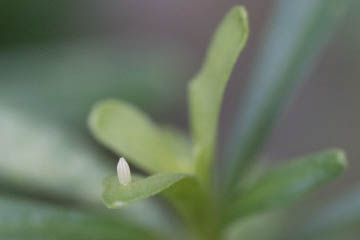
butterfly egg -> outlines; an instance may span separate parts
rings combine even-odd
[[[131,174],[129,166],[127,162],[124,158],[120,158],[117,167],[117,171],[118,177],[120,184],[125,185],[126,185],[131,182]]]

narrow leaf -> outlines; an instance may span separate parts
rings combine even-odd
[[[21,240],[30,239],[46,239],[69,240],[93,240],[98,239],[111,240],[132,239],[130,240],[152,239],[164,239],[151,231],[139,226],[124,218],[119,216],[115,217],[111,217],[107,215],[76,210],[67,209],[50,205],[43,203],[42,204],[3,196],[0,199],[0,239],[17,239]]]
[[[104,179],[104,185],[103,200],[106,206],[110,208],[119,208],[127,204],[131,203],[135,201],[144,199],[148,198],[165,190],[171,187],[171,186],[185,178],[189,178],[189,175],[181,174],[160,173],[146,178],[139,178],[135,179],[130,183],[126,185],[121,185],[118,180],[117,176],[110,176]]]
[[[279,240],[283,233],[284,223],[284,215],[282,211],[277,212],[273,212],[265,214],[255,215],[237,222],[229,227],[226,231],[224,235],[225,235],[224,239],[229,240],[237,240],[241,239],[250,240]]]
[[[269,25],[269,34],[264,43],[252,75],[250,88],[245,99],[244,111],[238,111],[235,128],[232,132],[227,151],[229,162],[227,170],[228,185],[232,186],[236,184],[244,171],[256,157],[271,129],[280,111],[284,106],[289,95],[292,91],[305,77],[316,58],[324,47],[344,14],[346,9],[349,5],[349,0],[340,1],[336,0],[279,0],[275,7],[275,11]]]
[[[248,23],[246,10],[242,7],[238,6],[233,8],[227,15],[218,28],[208,50],[205,62],[200,71],[191,82],[189,86],[189,95],[191,124],[194,139],[196,143],[195,150],[195,157],[197,161],[196,169],[199,176],[203,180],[208,178],[210,168],[215,148],[215,141],[217,133],[218,118],[224,91],[233,68],[236,61],[246,42],[248,35]]]
[[[344,153],[339,150],[331,150],[322,152],[302,158],[296,160],[273,169],[263,176],[247,189],[237,194],[233,201],[228,207],[226,213],[226,218],[229,221],[259,212],[266,211],[279,207],[283,205],[287,205],[322,184],[338,176],[344,169],[346,165],[346,159]]]
[[[358,227],[360,223],[360,192],[358,188],[340,197],[334,201],[311,214],[307,220],[306,224],[302,225],[301,232],[292,238],[295,239],[327,239],[331,236],[338,236],[338,239],[346,239],[345,236],[347,234],[355,234],[359,235],[360,231]]]
[[[145,114],[129,104],[120,101],[112,100],[99,102],[93,109],[89,118],[89,125],[92,132],[96,139],[115,152],[120,155],[124,155],[128,160],[144,170],[154,173],[163,171],[168,172],[175,172],[192,173],[192,168],[190,158],[190,144],[186,144],[183,136],[177,134],[176,132],[161,128],[151,121]],[[183,147],[182,154],[179,154],[179,146]]]

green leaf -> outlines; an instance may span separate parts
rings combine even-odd
[[[237,194],[228,206],[226,212],[226,221],[232,221],[235,219],[243,217],[259,212],[267,211],[285,205],[287,205],[315,188],[336,177],[343,171],[346,165],[346,159],[344,153],[339,150],[330,150],[316,154],[301,158],[273,169],[257,180],[253,185]]]
[[[229,227],[226,231],[224,235],[225,235],[224,239],[229,240],[237,240],[241,239],[256,240],[279,240],[283,233],[284,223],[284,215],[282,211],[273,212],[265,214],[255,215],[237,222]]]
[[[110,98],[119,98],[133,103],[141,107],[146,107],[147,111],[156,114],[166,112],[183,97],[179,88],[185,88],[185,84],[181,80],[186,74],[184,51],[176,47],[171,47],[171,43],[164,44],[160,43],[161,46],[149,46],[145,48],[140,47],[141,43],[135,48],[121,48],[122,43],[114,43],[88,40],[66,44],[55,44],[40,48],[25,48],[18,51],[8,51],[0,56],[1,65],[0,78],[0,99],[3,104],[20,110],[28,114],[39,115],[55,124],[65,125],[75,131],[84,131],[84,121],[94,103],[102,99]]]
[[[243,173],[256,158],[278,116],[291,92],[304,79],[306,74],[310,71],[316,58],[324,47],[349,6],[349,0],[340,1],[336,0],[279,0],[275,7],[275,11],[269,25],[269,33],[263,45],[250,81],[250,88],[245,99],[244,111],[238,111],[235,127],[227,144],[226,157],[229,161],[227,172],[227,182],[230,187],[237,184]]]
[[[348,234],[352,235],[353,234],[359,235],[360,231],[358,227],[360,222],[360,192],[358,187],[352,191],[342,196],[323,207],[309,215],[306,224],[301,225],[301,233],[297,232],[297,236],[293,236],[292,239],[328,239],[331,237],[338,236],[337,240],[338,239],[348,239],[344,237]],[[354,238],[348,238],[351,239],[356,239]]]
[[[110,240],[130,239],[134,240],[141,239],[164,239],[153,232],[140,226],[136,225],[128,220],[120,216],[112,217],[102,214],[67,209],[60,207],[52,206],[45,203],[37,203],[4,196],[0,198],[0,239],[14,239],[18,240],[33,239],[81,240],[95,240],[99,239]]]
[[[235,63],[247,40],[248,36],[248,22],[246,10],[242,7],[238,6],[233,8],[227,15],[219,26],[209,47],[205,61],[200,71],[191,82],[189,86],[189,96],[191,123],[192,130],[194,139],[196,144],[195,149],[195,157],[197,161],[196,169],[199,177],[203,180],[207,181],[215,149],[215,144],[217,132],[218,119],[224,91]]]
[[[162,44],[143,49],[119,48],[119,43],[105,43],[101,41],[86,40],[69,44],[50,44],[43,48],[23,48],[4,52],[0,57],[1,66],[0,77],[0,178],[2,187],[6,183],[9,190],[24,191],[30,194],[38,194],[81,201],[102,203],[101,198],[103,178],[111,173],[110,165],[112,156],[90,138],[84,122],[93,103],[103,98],[118,97],[130,101],[139,106],[145,106],[153,113],[166,112],[179,98],[179,81],[184,75],[184,56],[179,48],[174,48],[169,44]],[[187,153],[184,146],[182,154],[190,154],[190,146]],[[114,161],[112,170],[117,169]],[[167,134],[171,135],[171,130],[166,130]],[[179,141],[185,146],[184,140]]]
[[[145,170],[153,173],[160,172],[173,172],[192,173],[192,165],[190,161],[190,148],[179,154],[179,147],[191,146],[186,144],[183,136],[179,135],[174,131],[170,132],[168,128],[166,129],[161,128],[151,121],[145,114],[129,104],[120,101],[112,100],[99,102],[93,109],[89,118],[89,125],[92,132],[96,139],[115,152],[120,155],[124,155],[133,163],[137,166]]]
[[[31,116],[15,111],[0,104],[0,130],[1,134],[0,141],[0,179],[2,184],[8,184],[8,188],[17,190],[56,196],[56,197],[93,203],[101,203],[102,179],[110,173],[110,168],[104,160],[104,156],[98,152],[81,137],[68,129],[59,127],[48,123],[41,118]]]
[[[184,220],[190,230],[198,236],[199,239],[219,239],[219,226],[218,221],[219,221],[215,203],[209,194],[199,183],[196,178],[184,178],[184,179],[163,193],[166,198],[179,213]]]
[[[181,174],[159,173],[146,178],[136,178],[130,183],[126,185],[121,185],[118,180],[117,176],[110,176],[104,179],[104,187],[103,200],[106,206],[110,208],[119,208],[127,204],[131,203],[135,201],[144,199],[148,198],[165,190],[169,188],[176,183],[182,180],[182,179],[190,177],[189,175]]]

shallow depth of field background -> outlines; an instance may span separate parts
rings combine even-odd
[[[160,123],[171,123],[187,130],[186,84],[199,68],[210,38],[218,22],[234,4],[246,5],[250,19],[250,39],[238,62],[226,92],[220,123],[220,143],[223,147],[225,137],[233,123],[234,113],[246,90],[247,82],[257,52],[268,29],[267,23],[274,2],[269,0],[245,1],[187,0],[178,1],[158,0],[129,0],[47,1],[1,0],[0,5],[0,124],[12,126],[6,119],[11,113],[48,127],[50,139],[52,126],[69,132],[69,141],[89,145],[108,156],[104,159],[112,164],[116,161],[115,156],[104,151],[91,137],[86,128],[86,117],[92,105],[98,100],[109,97],[126,99],[141,107]],[[360,181],[360,93],[360,51],[359,4],[355,4],[345,20],[318,60],[305,84],[299,89],[278,122],[263,152],[264,160],[270,164],[329,147],[341,147],[347,152],[350,165],[343,177],[322,190],[324,196],[340,194]],[[7,127],[0,130],[0,144],[7,147],[0,152],[2,164],[37,155],[26,151],[48,151],[45,145],[35,150],[31,146],[31,141],[37,139],[36,131],[32,132],[33,136],[26,136],[28,124],[23,118],[15,124],[17,137]],[[62,149],[54,157],[61,159]],[[23,143],[22,133],[30,142]]]

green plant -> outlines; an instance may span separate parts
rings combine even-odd
[[[81,240],[116,239],[134,240],[143,239],[244,239],[258,240],[287,239],[326,240],[333,239],[352,240],[358,238],[360,218],[360,195],[357,189],[324,206],[301,218],[286,215],[284,209],[305,194],[338,176],[346,165],[344,153],[336,148],[296,159],[266,171],[262,163],[257,162],[261,148],[287,97],[307,72],[342,16],[349,1],[325,0],[279,0],[270,29],[253,74],[244,111],[240,111],[222,160],[225,167],[220,169],[215,166],[217,125],[223,93],[235,62],[246,42],[248,33],[247,14],[241,6],[233,8],[220,25],[210,47],[203,67],[190,84],[189,95],[192,138],[171,127],[160,127],[134,106],[119,100],[107,100],[99,103],[94,107],[89,120],[90,127],[95,137],[104,145],[119,155],[124,156],[135,166],[142,170],[143,174],[133,174],[131,183],[122,186],[116,176],[104,176],[116,171],[103,161],[106,156],[85,141],[73,128],[67,129],[36,119],[33,115],[46,112],[51,98],[42,93],[58,82],[68,86],[57,90],[60,97],[68,98],[68,87],[73,90],[67,106],[52,118],[81,119],[88,103],[110,93],[116,96],[117,88],[123,86],[121,96],[126,97],[130,87],[136,97],[127,99],[141,105],[148,102],[142,91],[147,91],[157,75],[141,81],[141,91],[132,80],[147,78],[152,71],[131,75],[127,81],[118,83],[114,70],[118,68],[102,61],[95,55],[93,65],[103,69],[99,74],[91,67],[69,71],[66,83],[62,82],[63,71],[58,71],[59,64],[46,60],[33,65],[21,59],[16,67],[5,67],[2,72],[1,101],[0,134],[2,138],[0,165],[0,239],[24,240],[33,239]],[[43,88],[31,90],[40,75],[45,80],[49,72],[41,72],[45,63],[49,63],[59,77],[52,76],[52,82],[41,81]],[[90,80],[99,83],[96,78],[105,74],[112,76],[110,81],[103,85],[100,92],[98,87],[80,91]],[[40,110],[25,114],[14,110],[16,105],[23,105],[30,102],[40,106]],[[18,68],[26,71],[20,75],[31,76],[35,79],[29,84],[15,83]],[[110,208],[122,208],[117,211],[106,211],[100,202],[101,181],[104,177],[103,202]],[[144,200],[160,192],[163,201]],[[154,105],[163,107],[158,93]],[[79,76],[83,76],[77,87],[72,84]],[[139,62],[132,69],[144,68]],[[161,85],[166,84],[165,80],[156,83]],[[155,54],[149,58],[153,64]]]
[[[259,176],[246,185],[242,184],[246,175],[239,175],[259,148],[261,141],[255,140],[256,145],[245,144],[245,151],[252,150],[250,154],[246,153],[246,165],[242,164],[238,156],[235,165],[221,177],[219,183],[215,185],[214,163],[218,120],[223,94],[234,65],[248,38],[248,22],[246,10],[241,7],[234,7],[220,24],[209,47],[205,61],[201,69],[189,85],[190,118],[192,137],[190,138],[179,131],[168,127],[158,126],[142,112],[126,102],[115,100],[106,100],[99,103],[93,108],[89,118],[89,124],[91,131],[97,140],[116,153],[129,159],[132,164],[150,174],[148,177],[138,176],[127,185],[120,184],[117,176],[110,176],[104,180],[103,200],[108,208],[121,208],[132,202],[150,197],[159,193],[173,206],[175,212],[181,216],[190,231],[190,236],[195,239],[222,239],[226,230],[237,222],[248,218],[259,212],[266,212],[289,204],[310,191],[336,177],[342,172],[346,165],[345,154],[340,150],[332,149],[294,160],[274,168]],[[250,138],[263,138],[274,117],[273,111],[280,106],[280,101],[289,87],[287,71],[282,79],[273,81],[272,85],[277,92],[267,91],[258,102],[260,107],[255,106],[255,120],[250,122],[258,125],[249,127],[252,134]],[[293,63],[298,64],[307,54],[302,52]],[[278,94],[270,99],[271,94]],[[288,67],[294,70],[294,65]],[[257,124],[263,124],[265,129]],[[265,133],[258,133],[259,129]]]

